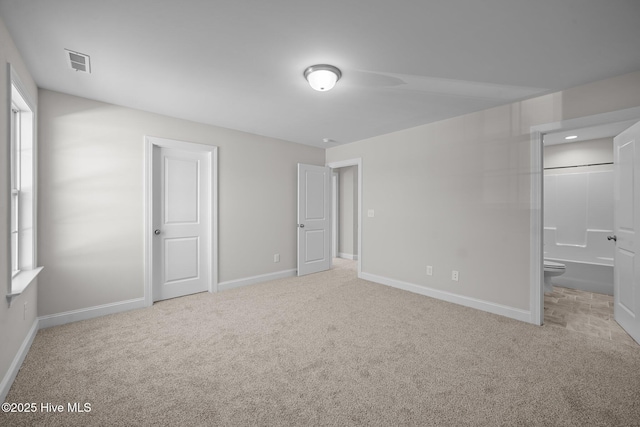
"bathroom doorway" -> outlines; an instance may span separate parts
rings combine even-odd
[[[614,320],[613,306],[618,302],[614,298],[614,253],[616,249],[614,238],[614,137],[636,122],[637,118],[628,119],[630,111],[617,115],[611,115],[606,122],[594,124],[585,118],[563,123],[546,132],[540,132],[541,168],[541,261],[549,261],[564,266],[563,273],[546,279],[553,284],[553,292],[540,293],[541,323],[561,327],[578,332],[635,345],[632,339]],[[550,268],[543,268],[541,276],[559,274]]]

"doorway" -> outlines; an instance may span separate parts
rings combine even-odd
[[[549,133],[544,135],[543,160],[543,193],[544,217],[543,253],[545,267],[548,262],[552,266],[548,273],[554,276],[547,279],[551,286],[545,286],[543,324],[589,336],[629,344],[632,340],[614,320],[613,306],[614,276],[613,258],[615,246],[606,238],[614,233],[614,137],[609,135],[604,137],[587,129],[577,129],[569,132]],[[613,128],[610,133],[617,133]]]
[[[556,140],[567,137],[571,140],[574,135],[578,135],[584,139],[590,139],[584,135],[590,135],[592,140],[599,138],[609,138],[610,140],[637,121],[640,116],[640,107],[544,125],[532,128],[532,170],[539,173],[539,180],[533,180],[532,191],[532,215],[531,220],[532,230],[537,230],[532,239],[531,262],[531,323],[542,324],[544,320],[543,261],[549,253],[548,244],[556,244],[551,237],[552,232],[556,232],[555,227],[544,228],[545,223],[547,196],[543,185],[544,178],[543,161],[544,145],[547,140]],[[575,175],[562,177],[563,186],[570,182],[580,184],[581,180],[588,181],[590,177]],[[590,227],[595,229],[588,231],[593,234],[613,232],[613,225],[605,227]],[[593,181],[596,185],[598,181],[605,177],[605,173],[594,174]],[[584,242],[564,242],[578,246],[587,247],[586,236]],[[606,243],[607,236],[598,236],[594,237],[598,243],[602,240]],[[576,233],[568,233],[563,239],[575,239]],[[596,163],[588,163],[580,166],[597,167]],[[596,262],[608,258],[605,254],[597,258]],[[579,193],[574,191],[572,197]],[[575,230],[576,224],[571,225]],[[634,286],[632,281],[629,286]],[[548,191],[554,191],[553,187]]]
[[[145,191],[145,303],[150,306],[155,301],[206,291],[217,292],[217,147],[155,137],[145,137],[145,154],[146,160]]]
[[[332,247],[334,250],[333,258],[339,258],[356,261],[358,257],[357,237],[358,233],[358,218],[357,191],[358,187],[357,176],[357,166],[349,166],[345,167],[332,169],[333,187],[333,196],[334,204],[332,209],[334,226],[332,236],[333,240]]]
[[[341,220],[341,215],[338,211],[336,219],[337,230],[339,234],[333,232],[337,258],[356,260],[358,277],[361,277],[363,260],[362,245],[362,190],[363,186],[362,171],[362,158],[355,158],[347,160],[327,163],[327,166],[340,175],[336,182],[343,191],[338,190],[339,204],[351,203],[350,209],[340,209],[346,218],[348,217],[353,218],[348,225],[346,220]],[[350,244],[340,246],[340,236],[350,236]],[[347,185],[347,181],[351,182]]]

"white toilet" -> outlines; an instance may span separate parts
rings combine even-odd
[[[550,280],[553,277],[559,276],[564,274],[566,268],[564,264],[559,263],[550,261],[545,259],[544,262],[544,292],[549,293],[553,292],[553,286]]]

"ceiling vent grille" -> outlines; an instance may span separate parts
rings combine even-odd
[[[66,49],[65,50],[67,54],[70,66],[75,71],[87,73],[91,73],[90,59],[89,55],[84,54]]]

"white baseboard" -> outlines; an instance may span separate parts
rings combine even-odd
[[[254,276],[245,278],[222,282],[218,284],[218,291],[221,291],[240,287],[283,278],[292,277],[296,275],[297,271],[295,268],[291,270],[285,270],[277,272]]]
[[[22,343],[5,376],[0,383],[0,403],[5,402],[9,391],[28,352],[39,328],[39,323],[38,319],[35,319],[33,324]]]
[[[518,320],[529,323],[533,323],[530,311],[515,308],[473,298],[414,284],[367,273],[361,273],[359,277],[366,280],[423,295],[468,307]]]
[[[146,307],[145,298],[139,298],[130,300],[107,304],[76,310],[39,317],[39,328],[41,329],[65,324],[74,322],[127,311]]]
[[[352,260],[358,260],[358,255],[351,254],[345,253],[338,253],[338,257],[341,258]]]

